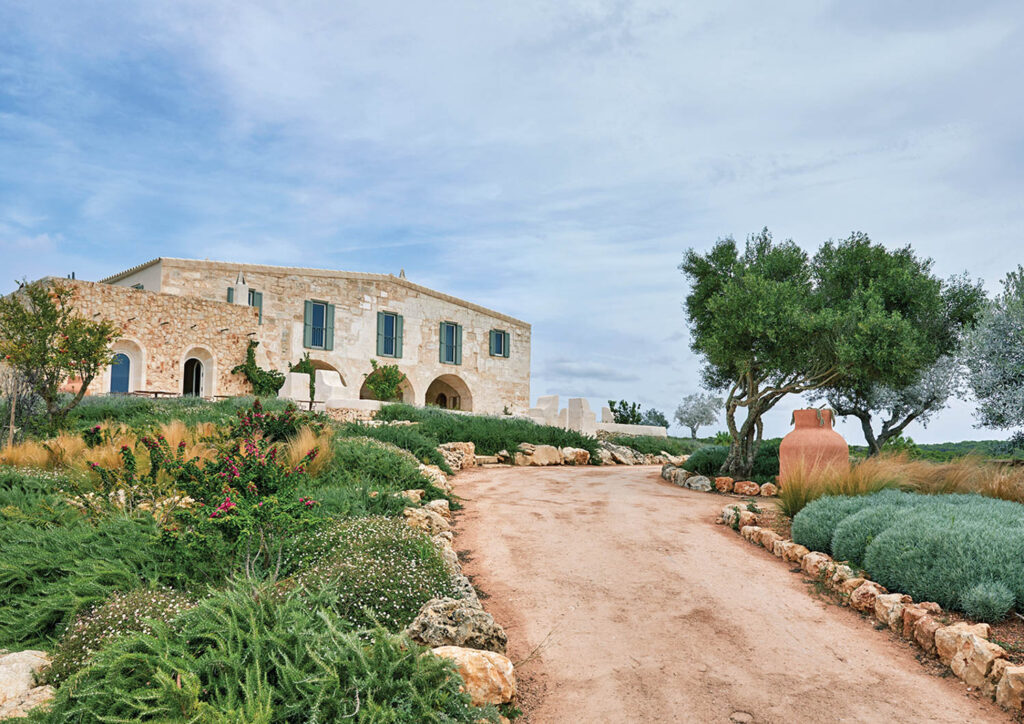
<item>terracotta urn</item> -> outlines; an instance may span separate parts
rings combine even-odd
[[[802,468],[807,472],[824,469],[833,466],[847,467],[849,463],[849,448],[843,437],[833,429],[832,411],[825,409],[801,409],[793,412],[794,429],[785,436],[780,444],[779,453],[780,470],[779,481],[784,484],[787,476],[790,472]]]

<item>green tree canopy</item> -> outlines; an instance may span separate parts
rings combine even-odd
[[[949,329],[949,320],[973,320],[977,288],[968,283],[948,286],[931,274],[931,261],[918,259],[909,247],[890,251],[859,232],[839,242],[826,242],[812,259],[790,239],[777,244],[767,229],[749,237],[742,252],[732,238],[722,239],[705,255],[689,249],[680,267],[692,284],[686,300],[694,350],[704,357],[705,386],[726,391],[726,419],[732,442],[723,474],[748,476],[763,432],[762,416],[787,395],[840,386],[856,387],[879,383],[897,387],[914,383],[925,369],[947,351],[958,331]],[[736,412],[745,408],[746,416],[738,421]]]
[[[0,299],[0,358],[20,374],[31,389],[41,397],[45,404],[50,425],[56,429],[62,424],[68,412],[78,404],[97,375],[112,362],[111,344],[118,335],[113,323],[105,321],[97,322],[83,318],[74,308],[74,289],[56,279],[22,284],[17,292]],[[80,380],[80,388],[67,400],[60,394],[61,386],[70,379]]]

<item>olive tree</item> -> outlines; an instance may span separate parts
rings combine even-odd
[[[698,392],[684,397],[674,413],[675,420],[682,426],[688,428],[691,432],[691,438],[696,439],[698,429],[702,426],[710,425],[715,423],[721,411],[723,403],[721,398],[711,393]]]
[[[899,389],[879,384],[865,386],[861,389],[843,388],[828,390],[824,394],[814,396],[818,401],[826,400],[836,414],[843,417],[852,416],[859,420],[867,444],[869,457],[879,454],[887,442],[897,440],[909,424],[916,421],[926,426],[933,415],[946,407],[949,399],[962,393],[962,366],[954,356],[944,356],[923,372],[918,381]],[[875,432],[876,418],[881,427]]]
[[[725,418],[732,443],[721,473],[735,477],[748,477],[763,433],[763,415],[789,395],[809,393],[823,388],[845,386],[858,390],[872,383],[901,388],[913,383],[956,342],[948,319],[971,320],[979,289],[971,284],[946,285],[931,273],[931,261],[918,259],[909,247],[889,250],[857,232],[841,242],[826,242],[812,259],[792,241],[775,243],[767,229],[749,237],[742,252],[732,238],[721,239],[706,255],[689,249],[680,267],[692,285],[685,304],[691,329],[693,349],[704,357],[704,387],[725,391]]]
[[[1024,267],[1019,266],[1002,281],[1002,291],[987,308],[978,326],[968,338],[965,353],[968,382],[978,402],[977,415],[981,426],[1002,429],[1024,426]]]
[[[110,345],[117,336],[116,328],[109,322],[88,320],[78,314],[74,307],[74,292],[72,287],[57,280],[50,279],[29,283],[22,283],[18,291],[0,299],[0,358],[21,377],[27,386],[43,400],[51,429],[59,428],[68,414],[81,400],[95,377],[113,361]],[[80,383],[78,390],[71,396],[62,395],[61,387],[72,378]]]

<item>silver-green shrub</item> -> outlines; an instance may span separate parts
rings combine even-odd
[[[1015,595],[1005,583],[994,581],[985,581],[975,585],[961,595],[960,606],[965,613],[975,619],[985,621],[997,621],[1003,619],[1014,605]]]

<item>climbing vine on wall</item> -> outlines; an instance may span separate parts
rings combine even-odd
[[[276,370],[264,370],[257,365],[255,359],[255,351],[260,343],[251,339],[248,344],[245,363],[238,365],[232,369],[232,374],[243,374],[251,384],[255,395],[259,397],[275,396],[283,385],[285,380],[284,374]]]

